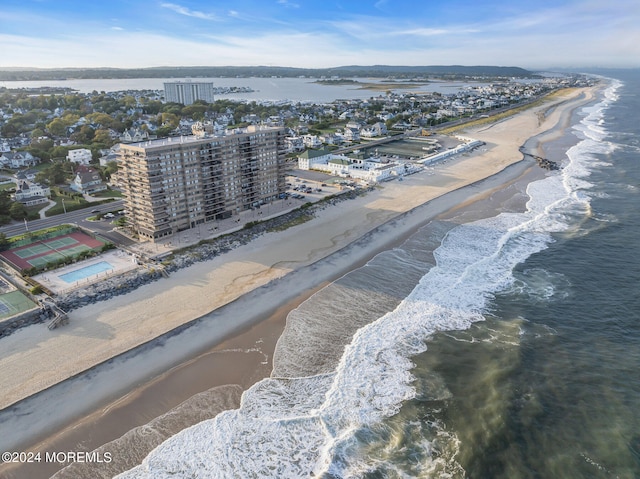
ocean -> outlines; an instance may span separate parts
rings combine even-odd
[[[639,478],[640,474],[640,257],[637,252],[640,234],[640,71],[612,72],[597,101],[575,112],[570,133],[545,145],[545,156],[562,164],[562,169],[528,184],[525,191],[499,192],[480,206],[448,218],[431,221],[396,248],[383,253],[314,294],[290,314],[275,352],[273,374],[243,393],[241,409],[227,411],[178,433],[153,451],[142,465],[117,477],[126,478],[199,477],[216,478],[550,478]]]

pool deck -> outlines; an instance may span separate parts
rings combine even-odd
[[[130,254],[120,250],[115,250],[104,253],[96,257],[82,261],[76,263],[68,266],[34,276],[32,278],[54,293],[59,294],[68,292],[102,280],[108,277],[134,269],[138,267],[134,257]],[[69,283],[63,280],[61,276],[101,262],[107,262],[113,266],[112,270],[102,272],[87,277],[74,283]]]

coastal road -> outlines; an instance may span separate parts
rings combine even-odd
[[[85,228],[102,234],[107,231],[106,225],[111,224],[104,221],[88,221],[87,218],[96,215],[90,211],[96,210],[102,213],[124,209],[124,200],[117,200],[108,203],[69,212],[65,214],[56,215],[48,218],[40,219],[24,222],[19,222],[0,227],[0,233],[4,233],[8,237],[10,237],[25,233],[28,230],[33,231],[63,224],[77,224]],[[118,237],[124,238],[121,234]],[[113,227],[108,227],[109,231]]]

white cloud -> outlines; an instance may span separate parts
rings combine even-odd
[[[406,35],[422,37],[428,37],[448,35],[455,35],[475,33],[479,31],[471,28],[462,27],[458,28],[419,28],[400,31],[390,32],[390,35]]]
[[[286,7],[293,8],[299,8],[300,6],[299,4],[290,2],[289,0],[278,0],[277,3]]]
[[[220,28],[181,35],[169,29],[164,33],[132,31],[115,18],[107,25],[92,25],[86,29],[56,30],[54,38],[4,34],[0,36],[3,53],[0,57],[0,66],[47,67],[123,67],[213,65],[269,65],[311,67],[330,67],[352,64],[426,65],[431,64],[491,64],[520,66],[533,69],[554,66],[640,66],[640,31],[637,27],[638,16],[600,16],[599,29],[587,28],[594,20],[594,7],[583,15],[573,15],[568,7],[553,10],[554,16],[546,26],[541,24],[545,15],[533,11],[530,15],[514,14],[501,20],[464,24],[437,24],[417,19],[394,20],[370,16],[349,17],[333,22],[293,22],[285,25],[276,23],[274,19],[244,18],[242,12],[227,10],[224,14],[227,20],[230,16],[235,20],[219,24]],[[192,11],[173,3],[163,3],[164,8],[196,18],[223,20],[211,14]],[[239,19],[256,24],[249,35],[245,34],[246,28],[225,34],[223,27],[234,27]],[[144,63],[128,54],[132,45],[145,52]],[[535,23],[538,28],[522,28]],[[35,29],[36,33],[45,35],[42,29]]]
[[[207,20],[218,20],[218,17],[216,15],[199,11],[191,10],[186,7],[171,3],[162,3],[161,7],[169,9],[179,14],[200,19]]]

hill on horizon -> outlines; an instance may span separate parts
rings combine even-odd
[[[304,76],[319,77],[325,76],[358,77],[385,77],[389,76],[408,78],[431,76],[450,79],[476,77],[511,77],[528,78],[534,76],[532,72],[519,67],[487,66],[463,66],[459,65],[443,66],[403,66],[381,65],[365,66],[353,65],[320,69],[262,66],[218,66],[127,68],[62,68],[58,69],[18,68],[0,68],[0,81],[60,80],[65,79],[151,78],[174,77],[267,77],[275,76],[292,77]]]

